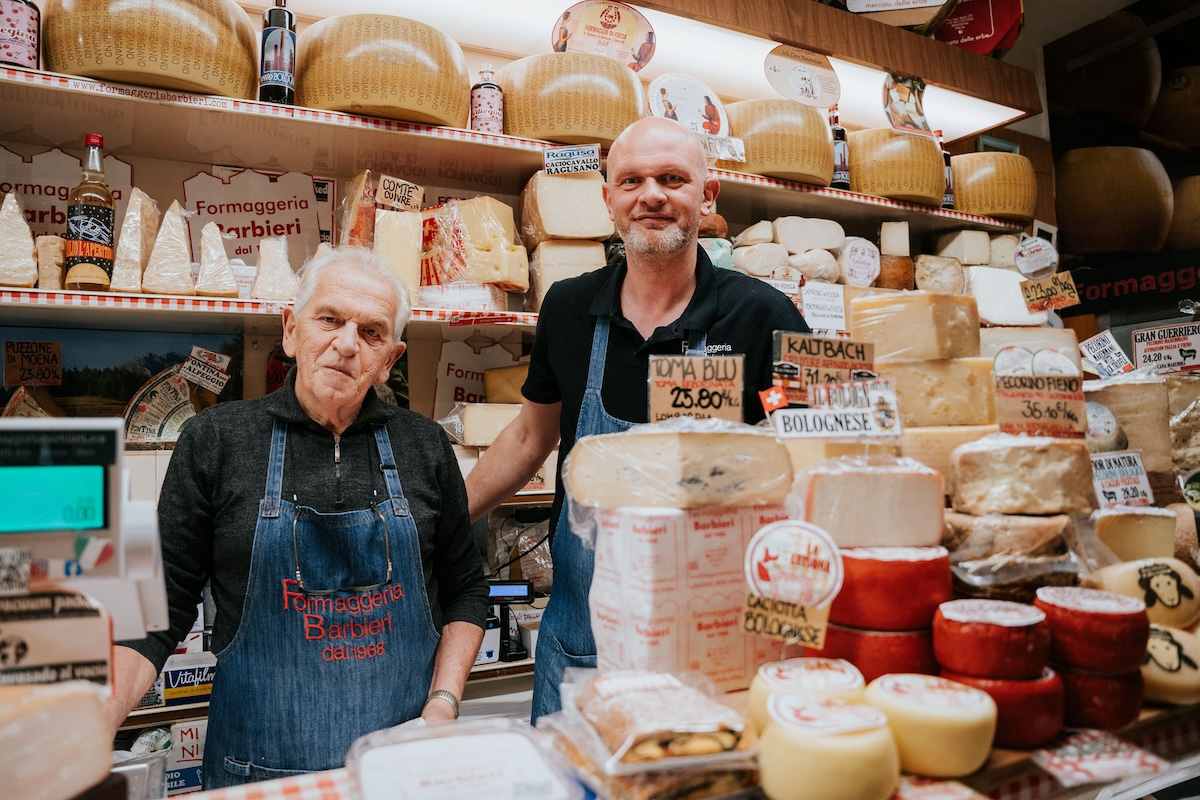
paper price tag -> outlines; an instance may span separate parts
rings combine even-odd
[[[843,579],[843,564],[836,544],[826,531],[809,523],[793,520],[782,520],[763,527],[752,538],[746,550],[744,569],[749,590],[743,620],[744,631],[773,639],[822,649],[830,604],[841,588]]]
[[[229,373],[211,364],[189,355],[180,368],[179,375],[188,381],[198,386],[208,389],[216,394],[220,394],[230,378]]]
[[[1133,371],[1134,366],[1116,340],[1111,331],[1107,330],[1080,343],[1079,348],[1087,360],[1095,367],[1102,377],[1107,378],[1126,372]]]
[[[1025,304],[1031,312],[1054,310],[1076,305],[1080,302],[1077,288],[1069,272],[1061,272],[1042,278],[1022,281],[1020,285]]]
[[[773,384],[783,390],[789,405],[808,405],[808,387],[815,384],[841,383],[874,375],[874,343],[858,342],[848,339],[818,337],[812,335],[775,330],[773,338]]]
[[[377,206],[390,210],[409,211],[419,211],[422,207],[424,196],[424,191],[422,187],[407,181],[387,175],[381,175],[375,199]]]
[[[994,375],[996,419],[1001,432],[1016,434],[1022,433],[1060,438],[1085,438],[1088,425],[1085,400],[1082,390],[1082,377],[1065,376]]]
[[[867,398],[868,407],[814,408],[781,408],[771,413],[771,420],[778,439],[840,437],[895,437],[901,435],[902,431],[895,394],[886,382],[871,382],[874,388],[861,390]]]
[[[600,143],[591,144],[549,148],[543,152],[543,168],[546,175],[559,175],[579,172],[600,171]]]
[[[675,417],[718,418],[740,422],[743,418],[742,400],[743,392],[744,356],[686,356],[650,356],[649,421],[656,422]]]
[[[869,413],[873,428],[863,435],[881,437],[898,437],[903,433],[894,386],[890,380],[873,379],[830,384],[818,384],[810,387],[810,404],[814,410],[856,410]]]
[[[1200,369],[1200,324],[1188,323],[1133,330],[1132,335],[1135,368],[1149,368],[1155,372],[1162,373],[1192,371]]]
[[[803,312],[805,320],[812,329],[829,329],[839,331],[847,331],[844,285],[818,282],[809,282],[800,288],[803,301]]]
[[[1041,279],[1049,276],[1057,270],[1059,259],[1057,251],[1049,240],[1039,237],[1031,237],[1026,234],[1022,234],[1014,255],[1014,262],[1019,272],[1028,279]]]
[[[1097,499],[1102,510],[1119,505],[1146,506],[1153,505],[1154,497],[1143,463],[1140,449],[1099,453],[1092,454],[1093,478]]]
[[[62,382],[62,346],[60,341],[5,341],[3,347],[4,357],[3,385],[8,386],[60,386]]]

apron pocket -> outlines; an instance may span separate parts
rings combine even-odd
[[[239,777],[257,781],[274,779],[310,773],[312,770],[272,768],[227,756],[223,760],[223,767],[226,772]]]

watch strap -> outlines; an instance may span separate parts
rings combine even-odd
[[[455,719],[459,718],[460,708],[460,701],[451,691],[439,689],[431,692],[428,696],[426,701],[426,705],[435,699],[440,699],[450,704],[453,710]]]

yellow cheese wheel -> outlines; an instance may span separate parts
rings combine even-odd
[[[736,101],[726,106],[731,134],[744,142],[746,159],[745,163],[718,161],[716,167],[795,181],[828,187],[832,179],[833,165],[832,137],[823,113],[815,108],[786,99]]]
[[[1147,125],[1149,131],[1189,147],[1200,147],[1200,64],[1175,69],[1165,75],[1155,108]]]
[[[876,128],[849,133],[850,187],[851,191],[926,205],[941,206],[945,185],[944,159],[936,141],[926,136],[899,134],[889,128]]]
[[[42,35],[45,68],[50,71],[98,79],[238,98],[254,98],[258,90],[257,31],[246,12],[232,0],[155,0],[151,2],[118,2],[114,0],[48,0],[44,7]]]
[[[455,40],[429,25],[402,17],[374,14],[354,14],[326,18],[305,29],[298,38],[296,87],[297,105],[437,125],[464,127],[468,126],[470,81],[463,52]]]
[[[1061,252],[1075,255],[1110,252],[1159,252],[1166,240],[1173,214],[1173,192],[1167,173],[1155,155],[1147,150],[1130,147],[1097,147],[1068,150],[1056,161],[1056,205]]]
[[[548,53],[523,58],[505,65],[496,73],[495,80],[505,94],[504,129],[507,135],[574,144],[599,143],[606,149],[628,125],[645,115],[646,101],[644,89],[636,74],[622,63],[606,57],[587,53]]]
[[[1164,250],[1169,251],[1176,251],[1200,248],[1200,176],[1193,176],[1173,182],[1174,206],[1172,220]]]
[[[957,211],[1026,223],[1034,219],[1037,201],[1037,179],[1032,163],[1027,157],[1013,153],[991,152],[974,152],[955,156],[951,158],[955,193],[955,203]]]

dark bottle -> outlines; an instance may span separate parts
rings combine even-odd
[[[105,291],[109,289],[113,267],[114,247],[114,202],[112,194],[105,182],[102,158],[103,137],[95,133],[87,133],[85,139],[87,151],[81,182],[69,193],[67,211],[67,232],[64,250],[64,288],[71,290]]]
[[[491,63],[482,63],[480,71],[480,80],[472,87],[470,95],[470,130],[498,134],[503,134],[504,101],[502,90],[494,81],[494,72]]]
[[[39,46],[40,12],[37,6],[29,0],[0,0],[0,65],[12,66],[29,69],[37,69],[39,65]]]
[[[955,209],[954,185],[950,154],[945,147],[943,137],[943,132],[940,130],[934,130],[939,148],[941,150],[944,164],[944,192],[941,207],[945,209]]]
[[[829,110],[830,127],[832,132],[834,153],[834,166],[831,184],[831,188],[848,190],[850,186],[849,148],[845,129],[839,124],[838,105],[834,104]]]
[[[264,102],[292,105],[295,99],[295,85],[294,80],[296,61],[295,15],[286,8],[286,0],[275,0],[275,5],[264,10],[261,43],[260,80],[258,99]]]

